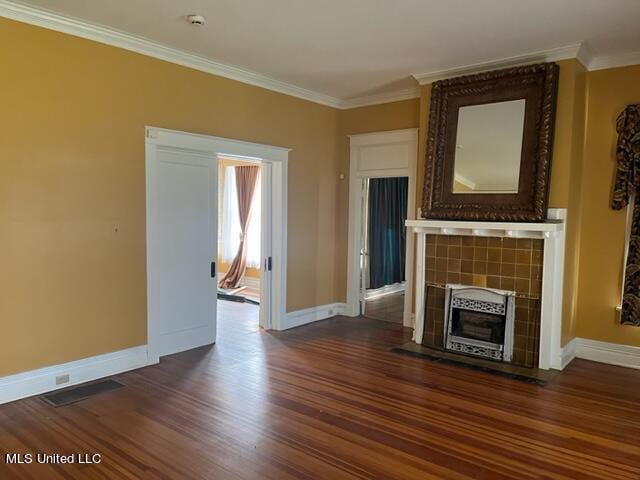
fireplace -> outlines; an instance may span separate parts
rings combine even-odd
[[[461,354],[474,356],[480,353],[504,362],[511,353],[510,366],[561,370],[564,366],[561,338],[562,304],[566,209],[549,209],[547,221],[539,222],[504,222],[425,219],[407,221],[408,233],[416,236],[415,324],[412,339],[416,344],[437,350],[444,350],[448,357],[457,352],[446,351],[449,340],[453,341],[450,347],[465,350]],[[472,329],[470,317],[463,315],[464,329],[448,330],[452,327],[449,301],[450,293],[447,286],[479,289],[499,293],[501,297],[483,300],[504,305],[505,313],[475,321],[476,325]],[[500,320],[506,313],[504,338],[501,351],[499,342],[491,341],[491,335],[500,336],[501,332],[488,318]],[[486,310],[465,309],[483,313],[494,313]]]
[[[461,285],[447,284],[445,302],[445,325],[444,346],[446,350],[469,355],[478,356],[500,361],[510,362],[512,358],[514,329],[515,292]]]

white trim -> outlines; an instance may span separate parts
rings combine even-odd
[[[75,17],[54,12],[45,8],[28,6],[6,0],[0,0],[0,17],[7,18],[105,44],[204,72],[305,100],[339,109],[346,109],[410,99],[419,97],[419,91],[415,89],[403,89],[367,96],[362,96],[344,100],[282,81],[248,70],[214,61],[200,55],[178,49],[141,37]]]
[[[292,312],[289,312],[280,324],[279,330],[285,330],[333,317],[339,315],[345,315],[347,308],[346,303],[335,303],[317,306]]]
[[[620,67],[640,64],[640,51],[623,53],[611,55],[604,55],[594,56],[585,42],[577,44],[519,55],[468,65],[464,65],[433,71],[415,74],[412,76],[422,85],[430,84],[436,81],[468,75],[504,68],[520,66],[541,62],[550,62],[571,59],[577,59],[589,71]]]
[[[490,236],[499,237],[528,238],[545,238],[545,236],[564,231],[564,223],[553,220],[548,220],[544,222],[536,223],[528,223],[520,222],[516,223],[504,222],[489,222],[458,220],[420,219],[422,220],[408,220],[405,225],[411,228],[418,233],[429,234],[452,235]]]
[[[287,273],[287,207],[288,185],[288,164],[289,148],[259,144],[237,140],[146,126],[145,131],[147,147],[157,145],[166,145],[193,151],[207,152],[220,156],[240,157],[251,160],[257,160],[269,164],[270,178],[272,179],[271,218],[271,243],[272,271],[268,273],[261,269],[261,287],[270,292],[271,302],[261,302],[261,325],[267,329],[280,329],[280,322],[286,315]],[[149,211],[150,199],[147,198],[147,225],[150,225]],[[148,304],[148,331],[152,330],[150,326],[149,314],[152,310]],[[152,350],[155,346],[150,336],[149,343]],[[147,176],[149,173],[149,158],[147,158]],[[150,261],[148,248],[147,269]],[[268,290],[269,278],[271,283],[271,290]],[[263,245],[266,245],[263,234]]]
[[[260,283],[260,278],[250,277],[249,277],[245,275],[241,279],[239,283],[240,286],[242,286],[259,289],[260,287],[261,281]],[[227,272],[220,271],[219,270],[218,275],[219,278],[223,278],[227,273]]]
[[[346,316],[358,316],[360,312],[360,252],[362,240],[363,207],[362,203],[363,199],[362,182],[364,178],[387,177],[408,177],[408,196],[407,215],[409,220],[415,219],[416,205],[416,188],[418,141],[418,128],[405,129],[354,135],[349,135],[350,143],[350,162],[348,240],[347,275],[347,300]],[[359,169],[359,148],[364,147],[403,144],[409,145],[409,155],[406,168],[395,168],[372,170]],[[406,262],[405,266],[406,288],[403,322],[404,326],[413,327],[413,317],[412,313],[413,301],[415,235],[407,230]]]
[[[565,246],[565,229],[566,209],[548,209],[546,222],[537,223],[479,222],[440,220],[419,220],[407,221],[406,225],[418,236],[416,270],[416,290],[415,305],[416,319],[423,319],[415,322],[413,340],[417,343],[421,343],[424,325],[424,287],[426,255],[425,248],[427,234],[485,236],[523,238],[535,238],[544,239],[542,283],[539,361],[538,368],[543,369],[562,369],[561,333],[562,317],[562,301]]]
[[[366,290],[365,297],[366,300],[370,300],[397,293],[406,291],[406,282],[402,282],[389,285],[386,285],[376,289],[370,289]]]
[[[593,71],[605,69],[636,65],[640,64],[640,50],[635,52],[633,52],[604,56],[599,56],[592,59],[587,66],[589,71]]]
[[[574,357],[597,362],[620,366],[629,368],[640,369],[640,347],[599,341],[582,338],[575,338],[563,348],[563,361],[568,360],[566,364],[571,360],[571,350],[573,350]],[[565,349],[568,351],[565,356]]]
[[[163,44],[108,27],[70,16],[61,14],[42,8],[37,8],[24,5],[5,0],[0,0],[0,16],[106,44],[215,75],[223,77],[335,108],[340,108],[340,100],[325,94],[319,93],[256,73],[233,66],[220,63],[195,54],[176,49]]]
[[[0,405],[9,402],[82,383],[113,375],[158,363],[160,359],[151,355],[147,346],[144,345],[127,349],[95,356],[79,360],[20,373],[0,378]],[[69,381],[60,385],[56,385],[56,377],[69,374]]]
[[[561,348],[559,357],[556,361],[554,368],[562,370],[573,361],[576,357],[576,338],[574,338]]]
[[[574,58],[578,56],[581,47],[581,43],[572,45],[519,55],[512,56],[469,65],[463,65],[445,69],[415,74],[412,76],[422,85],[429,84],[440,80],[479,73],[502,68],[512,67],[541,62],[548,62]]]
[[[240,285],[243,286],[259,289],[260,287],[261,281],[260,283],[260,278],[250,277],[249,277],[245,275],[240,281]]]
[[[411,88],[370,95],[356,97],[349,99],[341,100],[337,100],[339,109],[349,109],[375,105],[395,102],[413,99],[420,97],[420,90],[418,86]]]
[[[6,18],[91,40],[211,74],[338,109],[348,109],[418,98],[420,93],[418,88],[404,88],[387,92],[342,99],[301,87],[248,70],[214,61],[200,55],[178,49],[138,36],[72,16],[62,14],[40,7],[29,6],[6,0],[0,0],[0,17]],[[578,58],[588,70],[595,70],[640,64],[640,52],[624,53],[606,56],[591,57],[583,43],[464,66],[459,66],[412,75],[422,85],[447,78],[528,63]]]

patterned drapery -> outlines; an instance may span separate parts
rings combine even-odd
[[[629,105],[618,117],[616,127],[618,138],[616,153],[617,166],[614,190],[611,207],[617,210],[625,208],[630,202],[632,206],[630,230],[626,263],[625,268],[621,316],[621,324],[640,326],[640,105]]]

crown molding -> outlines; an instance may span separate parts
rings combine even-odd
[[[594,57],[589,47],[583,42],[580,47],[576,55],[576,59],[588,70],[590,69],[589,66],[592,62]]]
[[[594,56],[588,46],[584,43],[521,55],[465,66],[461,66],[435,71],[412,75],[422,85],[429,84],[436,81],[484,72],[504,68],[520,66],[533,63],[558,61],[569,59],[576,59],[589,71],[640,64],[640,51],[607,56]]]
[[[419,88],[410,88],[377,94],[346,99],[341,99],[281,81],[247,70],[217,62],[193,53],[182,51],[148,39],[76,18],[6,0],[0,0],[0,17],[6,18],[64,33],[116,47],[204,72],[338,109],[348,109],[394,102],[420,97]],[[422,85],[439,80],[495,69],[523,65],[528,63],[554,61],[572,58],[576,58],[589,70],[595,70],[640,64],[640,52],[593,57],[584,43],[481,63],[412,75]]]
[[[577,44],[515,56],[464,66],[458,66],[441,70],[415,74],[412,76],[422,85],[429,84],[440,80],[479,73],[497,69],[520,66],[532,63],[545,62],[549,62],[573,58],[576,58],[581,48],[581,44]]]
[[[348,109],[394,102],[418,98],[420,97],[420,90],[418,86],[410,88],[388,92],[372,95],[356,97],[349,99],[343,100],[339,102],[339,108],[344,109]]]
[[[121,48],[155,58],[208,73],[306,100],[336,108],[340,108],[340,100],[330,96],[267,77],[263,75],[236,67],[219,63],[198,55],[180,50],[140,37],[65,15],[4,0],[0,0],[0,16],[25,23],[49,29],[105,44]]]
[[[592,58],[587,68],[592,71],[620,67],[635,65],[640,64],[640,51],[606,56],[599,56]]]

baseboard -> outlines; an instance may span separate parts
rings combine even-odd
[[[365,297],[368,300],[378,298],[383,296],[388,295],[405,291],[405,282],[390,285],[386,285],[377,289],[372,289],[366,290]]]
[[[260,287],[260,278],[248,277],[244,276],[241,280],[239,285],[257,289],[261,288]]]
[[[127,371],[158,363],[159,359],[149,354],[148,345],[144,345],[123,350],[100,355],[66,363],[3,377],[0,377],[0,404],[6,403],[55,390],[113,375]],[[56,386],[56,377],[69,374],[69,381]]]
[[[576,344],[578,339],[574,338],[561,348],[559,357],[555,363],[551,365],[551,368],[562,370],[576,357]]]
[[[415,324],[415,314],[411,312],[404,312],[403,317],[403,326],[406,327],[410,328],[414,328]]]
[[[338,315],[344,315],[347,309],[347,305],[344,303],[332,303],[287,313],[286,317],[280,326],[280,330],[284,330],[308,324],[317,321],[329,318]]]
[[[239,284],[241,286],[245,286],[247,287],[259,289],[260,287],[260,278],[258,278],[243,276],[240,281]],[[218,278],[223,278],[226,274],[228,272],[219,272],[218,274]]]
[[[582,338],[575,338],[569,343],[574,343],[575,357],[588,360],[635,369],[640,369],[640,347],[605,342]]]

